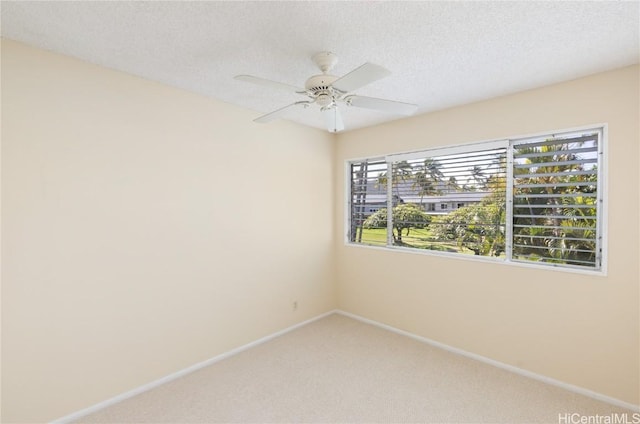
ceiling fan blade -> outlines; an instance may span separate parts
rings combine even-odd
[[[328,131],[331,132],[336,132],[344,130],[344,125],[339,109],[335,106],[322,112],[324,116]]]
[[[370,63],[366,63],[335,81],[332,85],[334,89],[344,92],[350,92],[362,87],[387,76],[391,74],[390,71],[378,65]]]
[[[280,117],[286,113],[290,108],[297,106],[304,106],[304,107],[308,106],[311,102],[307,101],[301,101],[286,106],[277,110],[261,116],[255,119],[254,118],[254,122],[261,123],[266,123],[274,120]]]
[[[411,115],[416,112],[418,105],[389,100],[353,95],[344,98],[348,105],[391,113],[401,115]]]
[[[266,79],[258,77],[247,75],[236,75],[234,79],[251,83],[264,86],[275,88],[288,91],[299,92],[304,92],[305,90],[295,86]]]

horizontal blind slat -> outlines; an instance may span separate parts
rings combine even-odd
[[[513,197],[518,199],[533,198],[539,198],[541,199],[546,198],[550,199],[551,198],[574,198],[583,197],[592,198],[597,197],[597,193],[561,193],[557,194],[517,194]],[[555,205],[549,205],[549,207],[553,207]]]
[[[554,138],[543,141],[537,142],[518,142],[512,143],[515,149],[521,148],[534,147],[538,147],[554,145],[559,145],[575,143],[582,143],[590,141],[597,141],[598,137],[598,133],[593,133],[591,134],[583,135],[575,137],[559,138]]]
[[[517,163],[513,166],[518,169],[534,168],[555,167],[570,165],[587,164],[596,163],[598,158],[588,158],[590,159],[568,160],[560,161],[552,162],[554,161],[549,162],[533,163]]]

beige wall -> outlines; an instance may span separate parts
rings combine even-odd
[[[250,122],[257,114],[230,105],[6,40],[2,41],[2,422],[41,422],[61,417],[337,307],[333,263],[333,180],[334,139],[330,134],[282,121],[263,126]],[[298,311],[292,311],[292,301],[298,300]]]
[[[635,66],[518,94],[455,108],[339,135],[336,158],[336,238],[339,308],[459,348],[634,404],[640,404],[639,251],[639,114],[639,68]],[[600,123],[608,123],[609,276],[603,277],[423,255],[384,251],[344,245],[344,162],[349,159],[570,128]]]
[[[250,123],[255,113],[165,86],[8,41],[2,44],[2,422],[36,422],[58,418],[339,306],[344,310],[485,356],[632,403],[639,403],[639,231],[638,66],[536,90],[334,136],[283,121],[260,126]],[[343,241],[345,159],[559,129],[598,123],[609,123],[609,276],[600,277],[344,246]],[[298,312],[290,307],[297,300]]]

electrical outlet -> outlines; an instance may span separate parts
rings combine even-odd
[[[292,306],[293,311],[296,311],[298,307],[298,303],[297,301],[293,301]]]

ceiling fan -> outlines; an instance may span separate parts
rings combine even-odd
[[[343,76],[339,77],[329,74],[337,62],[337,56],[330,52],[321,52],[314,55],[312,59],[322,72],[307,79],[304,89],[287,84],[248,75],[236,75],[235,79],[265,86],[291,91],[307,96],[309,100],[299,101],[259,117],[253,121],[261,123],[269,122],[282,116],[290,109],[298,107],[306,108],[315,103],[320,106],[320,110],[323,114],[329,131],[334,132],[343,130],[344,126],[338,105],[343,104],[349,106],[371,109],[401,115],[412,115],[417,109],[417,105],[389,100],[356,95],[350,93],[392,73],[381,66],[370,63],[366,63]]]

